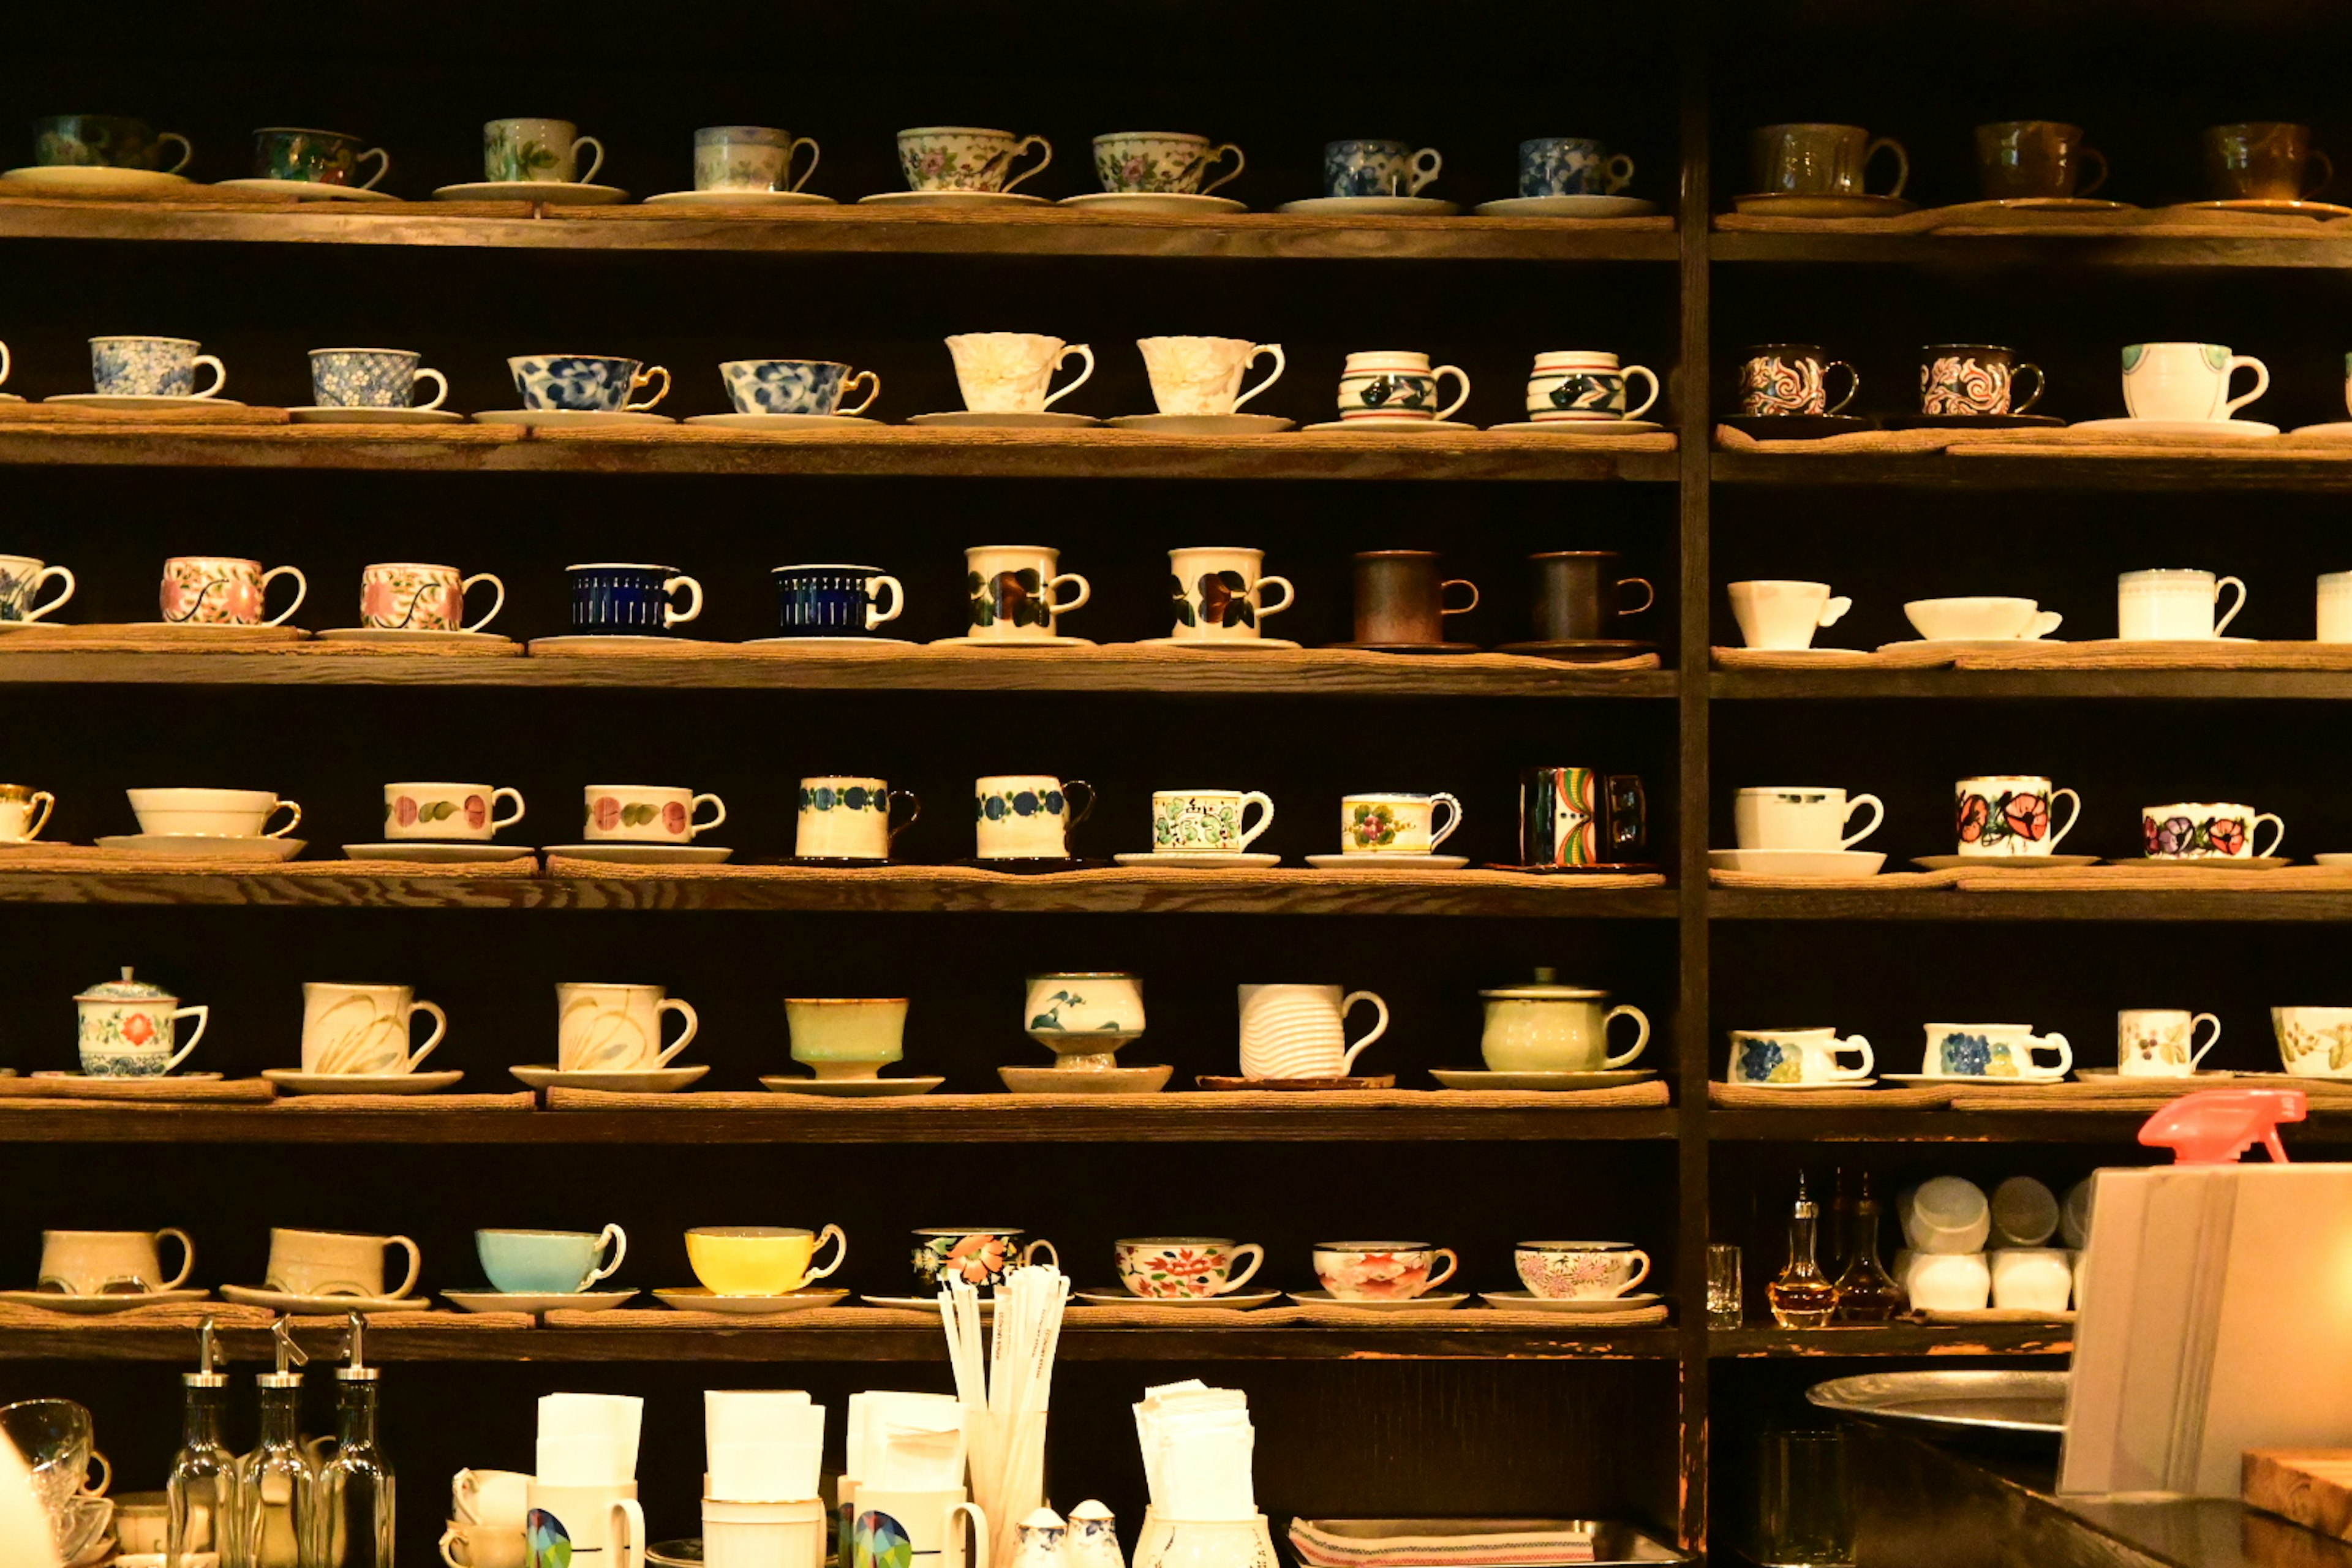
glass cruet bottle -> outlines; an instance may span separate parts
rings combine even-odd
[[[257,1447],[237,1459],[236,1521],[229,1568],[317,1568],[313,1548],[316,1472],[299,1439],[299,1418],[302,1374],[291,1368],[310,1359],[292,1340],[289,1319],[281,1316],[274,1322],[275,1371],[257,1376],[261,1431]]]
[[[1836,1300],[1836,1290],[1819,1268],[1816,1252],[1819,1207],[1806,1193],[1803,1176],[1800,1172],[1797,1196],[1790,1221],[1789,1259],[1780,1272],[1767,1287],[1767,1300],[1777,1324],[1783,1328],[1809,1328],[1824,1326],[1830,1321]]]
[[[376,1444],[380,1369],[364,1364],[362,1319],[356,1311],[349,1316],[347,1364],[336,1370],[339,1408],[338,1440],[334,1456],[320,1469],[316,1489],[320,1568],[394,1568],[394,1479],[391,1467]]]
[[[166,1568],[184,1568],[206,1557],[217,1561],[225,1548],[235,1510],[236,1460],[223,1442],[228,1376],[215,1371],[215,1322],[207,1317],[199,1330],[199,1370],[183,1375],[185,1395],[183,1441],[170,1468],[167,1485]]]
[[[1860,1176],[1858,1195],[1853,1202],[1844,1265],[1836,1282],[1835,1321],[1842,1323],[1888,1322],[1904,1310],[1907,1303],[1906,1292],[1881,1264],[1879,1255],[1880,1208],[1868,1172]]]

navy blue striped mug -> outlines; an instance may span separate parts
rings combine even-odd
[[[898,617],[904,606],[904,589],[898,580],[871,566],[849,564],[798,564],[771,569],[777,591],[778,625],[783,635],[797,637],[860,637],[870,634],[879,626]],[[887,610],[879,606],[887,590]]]
[[[674,626],[697,619],[704,606],[700,583],[667,565],[593,563],[567,567],[572,587],[571,627],[578,635],[659,635]],[[674,597],[683,590],[691,601],[683,612],[674,607]]]

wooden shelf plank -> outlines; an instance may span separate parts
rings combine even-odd
[[[1717,700],[2342,700],[2352,698],[2352,671],[2183,669],[2046,670],[2000,670],[1826,668],[1815,670],[1729,670],[1711,674],[1709,696]]]
[[[1961,1111],[1947,1110],[1710,1110],[1706,1120],[1710,1141],[1793,1142],[2027,1142],[2058,1144],[2091,1143],[2133,1146],[2149,1113],[2143,1110]],[[2352,1112],[2314,1110],[2305,1121],[2286,1126],[2281,1134],[2287,1142],[2330,1146],[2352,1142]]]
[[[1715,233],[1708,239],[1709,259],[1726,263],[1867,264],[1981,268],[2342,268],[2352,262],[2352,238],[2338,233],[2319,234],[2315,224],[2309,234],[2257,235],[2220,230],[2205,235],[2146,236],[2118,232],[1884,235],[1859,234]]]
[[[1857,1325],[1803,1330],[1752,1325],[1734,1330],[1710,1329],[1706,1337],[1710,1359],[1885,1356],[2052,1356],[2071,1354],[2074,1331],[2073,1324],[1997,1323],[1964,1326],[1902,1322],[1880,1325]]]
[[[2333,493],[2352,489],[2352,458],[2289,455],[2233,457],[2046,455],[1786,455],[1753,452],[1715,452],[1709,474],[1717,483],[1733,485],[1848,486],[1966,491],[2242,492],[2251,490]]]
[[[1904,920],[1971,921],[2050,921],[2306,922],[2352,921],[2352,891],[2314,890],[2267,891],[2121,888],[2068,892],[1961,892],[1950,889],[1879,891],[1859,889],[1808,890],[1711,889],[1706,902],[1711,920]]]

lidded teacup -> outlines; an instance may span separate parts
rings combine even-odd
[[[1498,1072],[1590,1072],[1622,1068],[1639,1058],[1649,1040],[1650,1023],[1643,1012],[1629,1004],[1608,1007],[1608,992],[1557,984],[1555,970],[1538,966],[1532,984],[1480,991],[1486,1013],[1480,1049],[1488,1069]],[[1633,1018],[1638,1031],[1633,1046],[1615,1057],[1608,1055],[1607,1025],[1620,1016]]]
[[[79,1052],[83,1073],[90,1077],[158,1077],[179,1066],[201,1041],[210,1012],[206,1005],[181,1006],[179,998],[161,986],[136,979],[131,967],[125,965],[118,978],[93,985],[75,997],[79,1012]],[[193,1016],[198,1023],[189,1040],[174,1051],[176,1020]]]

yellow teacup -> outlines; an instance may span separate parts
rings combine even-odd
[[[776,1296],[790,1293],[835,1272],[845,1259],[846,1237],[837,1226],[827,1223],[819,1233],[798,1227],[741,1226],[695,1227],[686,1233],[687,1248],[693,1271],[705,1287],[718,1296]],[[822,1268],[811,1268],[815,1252],[828,1238],[836,1244],[835,1257]]]

